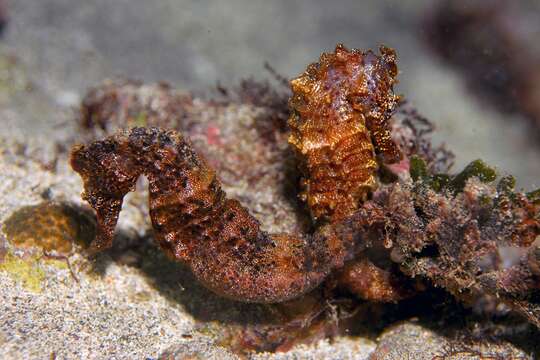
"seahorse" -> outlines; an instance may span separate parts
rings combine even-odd
[[[122,205],[123,197],[134,188],[138,177],[144,175],[148,178],[150,198],[149,203],[151,218],[156,240],[169,257],[187,264],[196,276],[206,287],[220,295],[241,301],[252,302],[281,302],[298,297],[319,285],[333,270],[342,266],[347,259],[353,256],[355,240],[348,227],[321,227],[312,235],[282,234],[269,234],[261,230],[258,222],[238,201],[227,198],[214,171],[203,157],[196,153],[189,142],[179,132],[154,128],[135,128],[128,132],[122,132],[86,146],[76,146],[71,152],[71,167],[82,176],[84,184],[83,198],[88,201],[97,213],[98,233],[92,245],[92,251],[98,251],[111,246],[114,231]]]
[[[298,155],[303,176],[302,184],[303,190],[301,197],[306,201],[314,220],[338,221],[351,215],[377,186],[375,175],[378,167],[376,152],[381,154],[385,162],[394,162],[400,159],[400,152],[392,140],[387,123],[395,108],[399,97],[394,94],[393,87],[397,73],[396,55],[393,49],[382,46],[379,57],[371,51],[363,52],[355,49],[350,50],[338,43],[334,53],[323,53],[320,57],[319,62],[309,65],[304,73],[290,82],[293,93],[289,103],[291,111],[289,122],[291,133],[289,141]]]

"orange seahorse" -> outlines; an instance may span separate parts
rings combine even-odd
[[[299,156],[301,169],[303,173],[303,192],[302,197],[307,203],[313,218],[335,221],[345,218],[353,213],[376,186],[375,174],[378,167],[375,152],[381,153],[385,162],[393,162],[399,160],[400,152],[392,140],[387,122],[393,112],[399,97],[394,94],[393,87],[397,73],[395,50],[385,47],[380,48],[381,55],[377,56],[371,51],[364,52],[354,49],[350,51],[342,45],[337,45],[334,53],[323,53],[320,57],[319,62],[309,65],[304,73],[291,81],[293,95],[290,101],[291,114],[289,122],[292,131],[289,141]]]

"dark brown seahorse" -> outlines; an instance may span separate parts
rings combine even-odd
[[[342,45],[337,45],[334,53],[323,53],[320,57],[319,62],[309,65],[304,73],[290,82],[293,93],[290,103],[291,113],[289,124],[292,130],[289,141],[298,154],[303,175],[303,198],[307,203],[313,218],[334,221],[340,220],[349,216],[357,210],[377,184],[375,175],[378,167],[376,152],[382,154],[384,161],[393,162],[400,159],[400,152],[392,140],[387,123],[395,107],[399,97],[394,94],[393,87],[397,73],[396,54],[392,49],[380,47],[380,57],[370,51],[349,50]]]
[[[214,172],[203,158],[194,151],[188,141],[175,131],[167,131],[156,128],[134,128],[129,132],[121,133],[85,146],[76,146],[71,153],[71,164],[74,170],[80,174],[84,182],[84,197],[97,212],[98,234],[92,246],[94,252],[110,247],[124,196],[135,187],[136,179],[143,174],[149,179],[150,205],[150,214],[157,242],[170,257],[187,264],[196,276],[206,287],[223,296],[246,302],[279,302],[298,297],[319,285],[331,271],[342,266],[345,260],[352,257],[355,241],[347,227],[322,227],[312,236],[278,234],[272,235],[260,230],[258,221],[236,200],[227,199]]]

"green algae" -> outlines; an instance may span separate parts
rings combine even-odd
[[[41,293],[43,286],[43,282],[46,278],[45,270],[45,266],[51,266],[60,270],[70,270],[66,261],[55,259],[48,259],[37,254],[29,256],[18,256],[9,251],[8,251],[0,265],[0,272],[5,272],[14,280],[22,285],[26,290],[36,293]]]
[[[509,195],[513,193],[515,189],[516,181],[516,180],[513,176],[509,175],[502,177],[497,185],[497,191],[504,194]]]
[[[45,258],[43,259],[46,264],[60,270],[70,270],[68,265],[67,261],[59,259],[49,259]]]
[[[410,158],[410,172],[411,178],[415,181],[422,181],[429,186],[434,190],[438,192],[447,186],[451,180],[450,176],[446,174],[438,174],[430,175],[425,161],[421,158],[415,155]]]
[[[496,171],[491,167],[481,160],[478,159],[468,164],[465,168],[452,179],[449,185],[455,193],[460,192],[463,190],[468,180],[473,177],[477,177],[481,182],[488,183],[493,181],[496,179],[497,175]]]
[[[45,279],[45,273],[39,261],[39,257],[35,257],[27,259],[20,258],[8,252],[2,263],[0,263],[0,272],[5,272],[14,280],[22,284],[24,288],[31,292],[38,293],[42,291],[42,284]]]
[[[534,203],[540,203],[540,189],[538,189],[527,193],[526,196],[528,199]]]
[[[15,211],[4,223],[3,230],[9,243],[13,246],[20,249],[26,249],[37,248],[47,252],[54,251],[61,254],[67,254],[71,253],[74,243],[84,247],[88,246],[95,236],[95,225],[90,217],[74,207],[68,204],[52,202],[44,202],[37,205],[23,207]]]
[[[497,177],[496,171],[481,160],[476,160],[470,163],[459,173],[453,177],[447,174],[430,174],[425,161],[421,158],[413,155],[410,159],[410,173],[412,180],[416,182],[420,181],[434,190],[439,192],[447,188],[455,194],[462,192],[468,180],[473,177],[477,177],[481,182],[488,183],[494,181]],[[508,176],[500,180],[499,186],[504,190],[508,191],[512,190],[515,185],[515,178]]]
[[[451,180],[450,176],[446,174],[436,174],[432,176],[430,185],[435,191],[440,192],[440,191],[448,186]]]
[[[429,179],[429,176],[426,163],[423,159],[418,156],[415,155],[410,158],[410,174],[413,181],[425,180]]]

